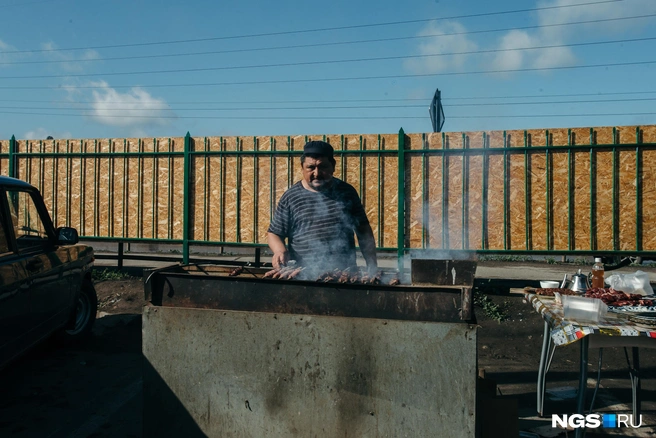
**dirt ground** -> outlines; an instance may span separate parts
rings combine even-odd
[[[91,342],[78,346],[60,346],[50,340],[0,372],[0,436],[61,438],[68,437],[142,437],[141,356],[141,309],[144,303],[142,279],[96,282],[99,301],[98,317]],[[486,316],[481,308],[476,309],[478,324],[478,369],[485,370],[486,382],[493,384],[498,405],[508,406],[509,419],[517,419],[519,430],[532,432],[544,437],[566,436],[563,432],[550,428],[550,414],[573,412],[574,404],[570,389],[577,387],[579,349],[575,345],[557,349],[547,380],[547,388],[561,398],[555,400],[553,393],[545,402],[547,418],[536,418],[535,386],[542,340],[543,320],[521,296],[491,295],[492,303],[506,304],[507,320],[499,322]],[[612,413],[630,413],[631,392],[624,352],[620,349],[608,349],[604,354],[602,382],[594,409]],[[638,434],[628,435],[625,429],[619,436],[653,436],[656,417],[656,350],[642,350],[641,355],[642,370],[643,425]],[[590,350],[590,378],[596,377],[597,353]],[[589,384],[588,401],[592,398],[593,384]],[[588,437],[611,435],[606,431],[606,435],[587,433]]]

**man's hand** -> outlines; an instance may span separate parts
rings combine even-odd
[[[282,239],[278,235],[269,232],[267,238],[268,236],[268,243],[270,248],[273,253],[272,264],[275,269],[279,269],[283,266],[286,265],[289,258],[289,254],[285,245]]]
[[[284,252],[277,252],[273,254],[272,260],[272,264],[275,269],[279,269],[286,265],[288,261],[289,257],[289,253],[286,251],[282,251]]]

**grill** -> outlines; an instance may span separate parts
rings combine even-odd
[[[380,271],[380,284],[316,281],[316,274],[310,279],[300,276],[292,280],[263,278],[268,269],[246,267],[235,277],[235,266],[211,265],[176,265],[151,271],[146,282],[146,299],[156,306],[181,307],[263,312],[425,321],[473,323],[475,319],[472,307],[472,288],[476,263],[469,261],[437,260],[412,260],[411,275],[400,275],[395,271]],[[388,285],[394,279],[398,279],[399,285]]]

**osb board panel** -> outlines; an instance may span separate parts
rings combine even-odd
[[[550,138],[549,141],[549,145],[554,146],[567,146],[569,140],[568,129],[553,129],[549,130],[549,134]]]
[[[422,192],[424,188],[424,180],[422,177],[422,157],[409,155],[406,158],[405,180],[406,188],[406,203],[408,210],[408,215],[406,221],[406,245],[412,248],[421,248],[424,228],[423,217],[423,210],[424,206]]]
[[[526,130],[527,138],[527,142],[528,146],[547,146],[547,130],[539,129],[534,129],[532,130]],[[549,134],[551,137],[551,132]]]
[[[424,162],[419,154],[406,154],[405,159],[406,163],[405,170],[405,183],[407,187],[405,195],[406,208],[408,209],[405,226],[405,245],[411,248],[422,248],[424,245],[428,221],[424,214],[425,204],[423,194],[427,184],[426,177],[424,171]],[[417,150],[425,147],[423,134],[411,134],[404,137],[404,146],[406,150]]]
[[[109,206],[111,206],[109,199],[110,191],[113,189],[110,187],[109,174],[109,168],[110,158],[99,158],[99,169],[98,173],[99,185],[99,189],[97,194],[98,200],[98,206],[96,213],[99,223],[98,232],[97,236],[110,236],[110,220],[111,214]],[[102,152],[107,152],[109,149],[109,143],[103,142],[102,145]]]
[[[458,155],[449,155],[446,160],[447,178],[447,195],[448,239],[449,239],[448,246],[451,249],[459,249],[464,248],[464,243],[466,239],[464,235],[465,230],[463,226],[463,199],[462,195],[464,179],[463,166],[464,161],[462,156]]]
[[[441,133],[428,133],[427,135],[426,133],[425,144],[425,148],[428,149],[443,149],[443,146],[442,137]]]
[[[173,199],[171,200],[172,208],[171,226],[172,238],[177,239],[183,239],[184,203],[184,157],[175,157],[173,160],[173,171],[171,176],[172,188],[172,193]]]
[[[466,224],[468,229],[467,233],[468,247],[471,249],[479,249],[483,247],[482,237],[483,193],[483,157],[474,155],[469,157],[467,162],[468,174],[468,185],[466,194],[467,198],[467,220]]]
[[[7,176],[9,176],[9,159],[4,157],[0,157],[0,175]]]
[[[431,248],[444,248],[443,229],[443,221],[444,217],[442,208],[443,190],[442,167],[443,159],[442,155],[434,154],[436,155],[428,155],[426,159],[427,192],[426,196],[427,206],[427,219],[428,223],[424,225],[427,236],[427,246]]]
[[[171,174],[170,169],[172,164],[169,158],[155,157],[156,166],[156,170],[155,174],[157,179],[155,186],[155,239],[168,239],[170,236],[168,227],[171,208],[170,200],[168,195],[170,179]]]
[[[511,130],[506,132],[506,141],[508,147],[524,147],[525,138],[523,130]]]
[[[80,235],[91,236],[97,235],[96,219],[96,206],[98,202],[98,199],[96,195],[96,158],[85,158],[82,164],[82,169],[85,183],[83,187],[82,195],[83,199],[83,209],[82,213],[83,219],[81,225]]]
[[[542,152],[533,152],[529,154],[528,160],[530,171],[530,182],[529,203],[530,213],[529,230],[529,249],[534,250],[547,250],[547,231],[546,178],[546,155]]]
[[[407,134],[404,136],[405,146],[405,150],[418,150],[424,148],[424,140],[425,134],[414,133],[412,134]]]
[[[486,133],[487,147],[492,148],[504,148],[504,139],[503,132],[499,131],[492,131]],[[483,137],[481,135],[481,146],[483,141]],[[470,140],[470,146],[472,143]],[[477,144],[479,143],[474,143]]]
[[[238,221],[237,212],[239,208],[238,202],[238,180],[239,176],[238,160],[236,156],[226,156],[225,160],[224,177],[225,188],[224,193],[224,237],[226,241],[235,242],[239,242],[240,238],[238,234]],[[234,150],[234,145],[230,147],[227,143],[226,150]]]
[[[593,158],[596,166],[595,179],[595,213],[596,249],[613,249],[613,200],[612,196],[613,190],[612,166],[613,162],[612,152],[605,148],[600,148],[594,152]]]
[[[223,158],[219,156],[214,155],[203,158],[202,165],[197,164],[202,171],[196,176],[195,180],[200,182],[201,186],[196,186],[196,192],[199,196],[202,194],[202,202],[196,201],[195,208],[195,218],[194,225],[189,231],[195,240],[200,240],[223,241],[222,228],[224,218],[222,215],[224,210],[222,206],[224,185]]]
[[[75,227],[76,229],[81,230],[84,216],[83,215],[84,202],[83,193],[86,182],[84,178],[84,172],[83,168],[84,162],[84,157],[74,157],[71,164],[73,177],[71,180],[71,194],[72,198],[71,209],[71,226]],[[78,143],[78,147],[83,147],[82,142]]]
[[[394,151],[398,151],[398,134],[382,134],[381,137],[381,148],[384,150]]]
[[[656,125],[653,125],[645,127],[641,127],[641,141],[644,143],[656,143]]]
[[[271,199],[272,189],[270,183],[271,172],[270,159],[268,158],[258,158],[258,163],[257,168],[259,185],[257,191],[258,200],[257,211],[257,219],[255,222],[257,226],[256,234],[257,232],[256,242],[261,243],[267,243],[267,231],[272,218]]]
[[[573,223],[572,248],[575,250],[590,250],[592,245],[591,241],[590,212],[592,200],[590,196],[590,153],[581,151],[572,153],[573,166],[572,171],[572,207]]]
[[[640,142],[642,135],[637,135],[637,126],[624,126],[616,128],[617,142],[621,144],[632,143]]]
[[[382,170],[382,163],[377,156],[367,156],[364,160],[364,182],[365,188],[362,200],[364,209],[373,231],[377,246],[381,246],[383,228],[382,230],[381,226],[378,206],[382,197],[382,184],[380,184],[381,176],[381,171],[379,174],[379,168]]]
[[[8,154],[9,152],[10,141],[8,140],[0,140],[0,154]]]
[[[255,168],[255,161],[254,157],[244,156],[239,159],[240,163],[240,180],[239,191],[240,205],[238,206],[240,213],[240,241],[245,242],[253,242],[256,240],[253,227],[255,226],[257,201],[256,198],[256,192],[259,191],[254,179],[257,174]]]
[[[145,237],[145,232],[144,222],[146,215],[145,201],[146,199],[146,186],[143,181],[146,177],[145,170],[145,158],[130,159],[130,182],[134,188],[131,194],[130,201],[129,216],[130,229],[134,229],[134,237],[142,238]],[[142,142],[137,145],[141,152],[144,146]]]
[[[55,209],[55,190],[53,186],[55,182],[56,167],[55,165],[56,161],[51,157],[44,157],[43,160],[43,185],[39,188],[51,217],[54,217]],[[19,171],[19,178],[25,178],[25,171]]]
[[[71,159],[57,159],[55,165],[56,168],[54,177],[55,183],[53,184],[54,188],[54,199],[52,220],[55,226],[60,226],[67,225],[69,221],[68,214],[68,204],[70,201],[70,196],[68,192],[69,182],[69,177],[67,161]]]
[[[656,250],[656,221],[656,187],[656,150],[644,150],[642,154],[642,212],[642,250],[647,251],[652,251]]]
[[[571,145],[587,145],[591,144],[591,136],[589,128],[573,128],[571,131]],[[592,137],[592,142],[594,142],[594,131]]]
[[[492,249],[504,249],[504,197],[506,194],[504,192],[504,155],[498,154],[489,154],[488,159],[487,202],[487,248]]]
[[[526,233],[527,218],[526,209],[526,199],[527,193],[526,189],[525,164],[525,155],[522,153],[513,153],[509,155],[509,162],[508,167],[509,171],[508,196],[508,206],[509,216],[508,225],[509,249],[514,250],[526,250]]]
[[[396,247],[404,244],[398,241],[398,191],[398,178],[397,174],[398,166],[398,158],[387,156],[383,158],[383,177],[381,181],[383,184],[383,220],[385,232],[383,238],[383,247]]]
[[[206,155],[194,155],[190,164],[190,198],[195,200],[189,211],[189,238],[193,240],[209,240],[209,220],[211,215],[208,206],[210,198],[209,187],[209,181],[212,179],[219,179],[219,174],[218,169],[214,169],[214,174],[210,174],[210,156]],[[209,147],[208,143],[202,141],[200,150],[205,150],[205,147]],[[194,144],[198,147],[198,141]]]
[[[141,200],[143,211],[141,221],[141,235],[145,238],[154,238],[157,220],[155,216],[156,210],[156,200],[157,186],[155,160],[143,158],[141,170],[142,174],[141,180],[142,190]],[[142,147],[147,148],[148,143],[142,143]]]
[[[257,228],[255,232],[257,243],[267,243],[267,231],[272,218],[272,192],[273,188],[271,187],[272,163],[271,155],[267,156],[260,156],[257,160],[257,177],[258,181],[257,194],[258,201],[256,214],[257,216],[255,223]],[[271,151],[273,147],[273,137],[258,137],[256,146],[258,150],[264,150]]]
[[[618,180],[618,242],[620,250],[633,250],[637,248],[636,235],[636,180],[636,155],[635,151],[618,151],[618,158],[619,163]]]
[[[568,181],[568,177],[569,159],[567,151],[550,151],[550,169],[551,173],[550,177],[551,185],[550,190],[552,202],[550,203],[549,210],[551,221],[552,249],[557,250],[567,250],[569,243],[568,233],[569,227],[568,209],[567,208],[569,196]]]
[[[612,144],[616,142],[613,136],[613,127],[601,127],[594,129],[594,143],[599,145]]]

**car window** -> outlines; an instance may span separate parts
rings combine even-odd
[[[33,199],[28,192],[15,190],[13,191],[7,191],[8,202],[12,222],[19,252],[27,252],[45,247],[49,243],[46,230]]]

